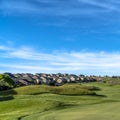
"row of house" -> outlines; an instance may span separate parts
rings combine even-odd
[[[66,74],[67,73],[63,74],[60,73],[56,74],[52,74],[38,73],[34,74],[28,73],[19,73],[15,74],[9,73],[3,73],[7,75],[14,80],[15,83],[21,85],[25,85],[40,84],[53,85],[58,86],[62,85],[66,83],[76,83],[87,82],[91,82],[100,81],[101,79],[94,76],[86,76],[82,75]]]

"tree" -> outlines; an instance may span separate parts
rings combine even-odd
[[[15,86],[15,82],[7,75],[3,74],[0,74],[0,86],[5,87],[9,87],[7,88],[14,87]]]

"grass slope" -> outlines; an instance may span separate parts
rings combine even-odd
[[[120,86],[110,86],[106,84],[100,83],[88,83],[90,84],[85,84],[82,86],[78,84],[68,85],[63,86],[59,87],[39,86],[29,86],[25,87],[17,88],[13,90],[0,93],[1,97],[0,98],[0,120],[52,120],[68,120],[66,119],[73,120],[107,120],[105,119],[114,120],[119,120],[120,118],[120,113],[119,115],[120,107],[120,97],[119,93],[120,89]],[[93,87],[88,87],[91,86],[96,86],[100,88],[102,90],[98,91],[95,92],[100,95],[104,95],[107,97],[98,96],[94,94],[96,93],[92,90],[97,90],[97,88]],[[7,94],[4,97],[3,94]],[[85,94],[90,94],[88,95]]]
[[[69,94],[67,95],[86,95],[84,94],[90,95],[94,95],[95,93],[93,90],[97,89],[94,87],[87,86],[83,86],[79,84],[67,84],[65,85],[57,87],[55,86],[38,85],[33,85],[24,87],[20,87],[15,89],[1,92],[0,95],[37,95],[45,93],[61,94],[65,95]]]

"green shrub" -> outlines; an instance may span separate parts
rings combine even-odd
[[[0,74],[0,87],[3,88],[7,88],[14,87],[15,86],[15,82],[8,76],[3,74]]]

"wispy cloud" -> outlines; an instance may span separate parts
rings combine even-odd
[[[97,0],[79,0],[79,2],[82,2],[93,6],[100,7],[102,9],[111,10],[115,10],[116,8],[117,7],[113,4],[117,2],[113,2],[110,0],[105,0],[101,1]]]
[[[90,14],[101,12],[109,11],[113,10],[118,11],[120,6],[120,2],[119,4],[118,1],[108,0],[98,1],[100,0],[19,0],[21,1],[15,0],[1,0],[0,9],[4,14],[14,14],[18,13],[27,14],[45,15],[54,16],[52,15],[61,16],[77,15]]]
[[[11,49],[5,46],[1,45],[0,46],[0,50],[4,51],[8,51],[11,50]]]
[[[107,74],[112,75],[116,74],[120,74],[120,69],[119,71],[120,65],[120,52],[114,52],[108,53],[103,51],[99,52],[91,52],[87,51],[73,52],[61,52],[45,53],[41,53],[36,51],[32,48],[23,46],[18,48],[19,49],[13,48],[9,48],[9,51],[3,48],[7,48],[4,46],[2,46],[2,51],[0,49],[0,52],[5,52],[3,56],[0,56],[1,61],[0,62],[0,68],[3,69],[1,72],[7,72],[5,71],[14,72],[34,72],[32,73],[41,72],[45,72],[50,73],[54,72],[55,73],[59,72],[66,73],[64,72],[70,73],[74,73],[79,74],[77,73],[92,74],[103,74],[101,75]]]

